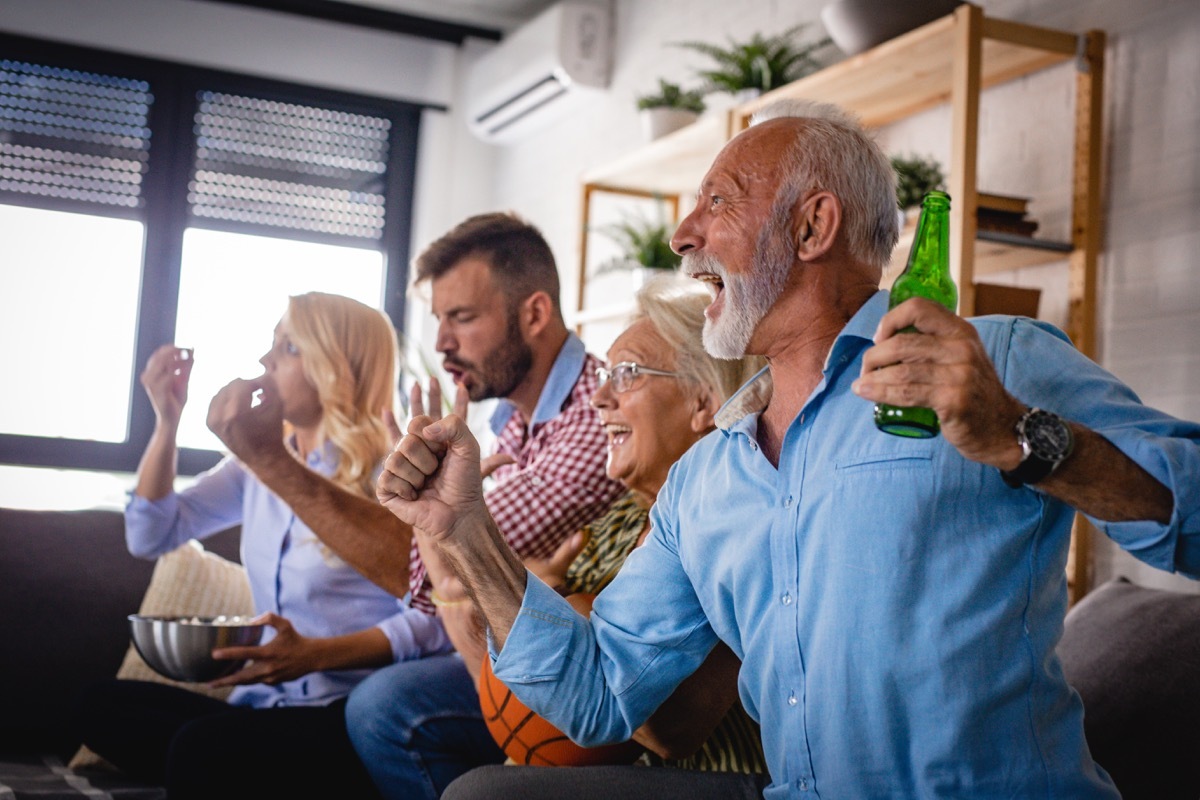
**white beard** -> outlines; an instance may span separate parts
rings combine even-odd
[[[784,288],[791,260],[791,252],[782,233],[782,222],[773,218],[764,230],[753,257],[749,274],[731,275],[719,260],[707,254],[685,254],[683,258],[683,271],[691,273],[710,272],[720,277],[724,285],[724,307],[717,320],[706,316],[702,334],[702,341],[707,352],[715,358],[736,359],[745,356],[748,345],[758,325],[778,299]]]

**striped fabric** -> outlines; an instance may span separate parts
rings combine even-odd
[[[639,536],[648,524],[648,510],[637,505],[633,492],[629,492],[617,500],[606,514],[584,528],[588,535],[585,547],[568,568],[566,583],[566,593],[583,592],[597,594],[612,581],[624,560],[636,546]],[[641,758],[642,764],[695,770],[767,774],[767,769],[762,748],[759,726],[746,712],[740,703],[735,704],[696,753],[686,759],[664,759],[647,751]]]

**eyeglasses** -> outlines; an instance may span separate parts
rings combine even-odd
[[[631,390],[638,375],[645,375],[675,377],[681,377],[679,373],[660,370],[647,367],[634,362],[622,362],[615,365],[610,369],[603,367],[597,368],[596,373],[598,381],[597,390],[612,381],[612,391],[619,394]]]

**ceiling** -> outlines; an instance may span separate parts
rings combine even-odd
[[[555,0],[206,0],[306,16],[324,20],[425,37],[460,44],[466,35],[497,40],[557,1]]]

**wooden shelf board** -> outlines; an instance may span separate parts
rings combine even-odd
[[[692,124],[652,142],[624,156],[590,170],[583,175],[583,182],[616,190],[627,189],[662,194],[691,195],[730,134],[756,110],[777,99],[796,98],[833,102],[858,114],[868,127],[880,127],[950,100],[957,17],[953,13],[726,112],[704,116]],[[1074,56],[1076,35],[1020,24],[984,19],[980,83],[985,88],[1067,61]]]
[[[755,99],[737,109],[738,116],[748,116],[759,108],[778,99],[797,98],[835,103],[858,114],[867,127],[879,127],[950,100],[957,17],[953,14],[941,18],[866,51]],[[1008,25],[994,30],[1005,35],[1005,40],[984,38],[982,42],[981,85],[985,88],[1067,61],[1073,56],[1074,35],[1027,26]],[[1049,42],[1058,48],[1055,52],[1043,49]],[[994,29],[984,26],[985,37]]]
[[[1059,262],[1068,259],[1073,250],[1071,244],[989,231],[979,231],[977,235],[973,268],[975,278],[985,275]],[[915,231],[915,225],[909,225],[901,230],[900,238],[887,271],[889,280],[903,271]]]
[[[698,189],[700,180],[727,139],[728,125],[728,113],[701,117],[695,122],[650,143],[629,154],[586,172],[583,177],[585,183],[618,190],[629,189],[654,193],[693,195]]]

